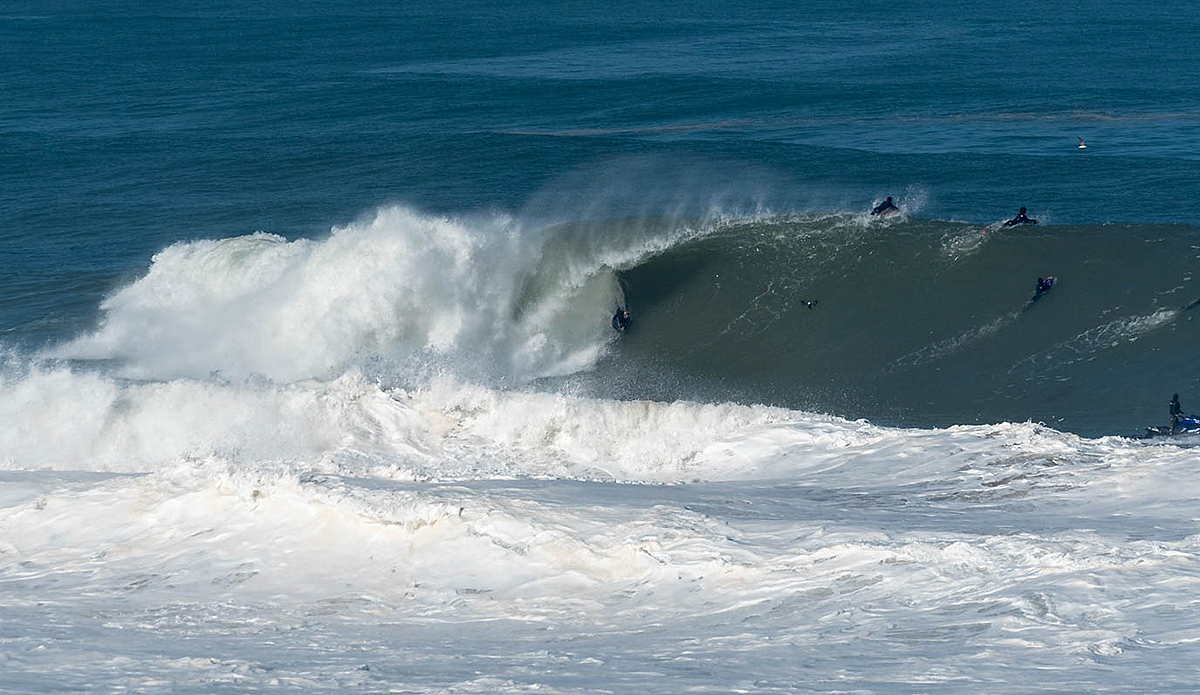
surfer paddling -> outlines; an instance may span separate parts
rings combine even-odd
[[[1026,209],[1023,205],[1019,210],[1017,216],[1003,223],[1003,227],[1009,227],[1027,224],[1038,224],[1038,220],[1029,218],[1026,213]]]
[[[900,211],[898,207],[894,204],[892,197],[888,196],[883,202],[873,208],[870,214],[873,216],[886,216]]]

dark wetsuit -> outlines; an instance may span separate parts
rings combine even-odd
[[[1008,227],[1024,224],[1038,224],[1038,220],[1029,218],[1026,214],[1026,209],[1022,207],[1017,216],[1012,219],[1005,222],[1003,226]]]
[[[890,211],[897,211],[900,209],[892,202],[892,198],[889,196],[885,201],[877,206],[871,211],[871,215],[882,215]]]
[[[630,317],[627,311],[623,310],[618,310],[614,315],[612,319],[612,326],[614,330],[623,331],[630,325]]]
[[[1172,432],[1176,430],[1179,421],[1183,414],[1179,400],[1178,394],[1174,394],[1169,406],[1171,422]]]
[[[1053,287],[1054,281],[1054,277],[1049,277],[1044,279],[1039,277],[1037,281],[1037,287],[1036,289],[1037,293],[1044,293]]]

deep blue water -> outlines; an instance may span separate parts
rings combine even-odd
[[[178,241],[239,236],[262,230],[289,238],[314,237],[392,203],[449,216],[499,211],[525,219],[569,220],[672,210],[703,212],[715,201],[733,210],[858,213],[889,193],[919,201],[916,219],[990,223],[1010,216],[1023,204],[1046,225],[1197,223],[1200,194],[1200,15],[1184,4],[1019,2],[971,8],[943,0],[909,8],[889,3],[515,3],[485,7],[472,3],[243,3],[8,2],[0,15],[0,153],[0,334],[5,344],[28,349],[68,338],[96,325],[103,297],[145,273],[155,253]]]

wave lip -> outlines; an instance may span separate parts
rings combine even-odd
[[[280,381],[330,375],[352,364],[378,358],[400,361],[413,370],[452,367],[456,372],[481,377],[527,379],[589,365],[611,336],[603,330],[612,307],[619,302],[619,288],[602,261],[574,258],[574,277],[556,277],[556,284],[531,295],[525,283],[538,272],[543,237],[503,216],[460,221],[425,215],[398,206],[380,209],[373,218],[336,229],[324,241],[288,240],[269,234],[174,244],[156,255],[146,275],[103,301],[104,320],[96,331],[45,352],[50,358],[119,360],[125,376],[145,379],[204,378],[215,372],[229,379],[257,375]]]

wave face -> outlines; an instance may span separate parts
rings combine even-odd
[[[450,219],[392,206],[319,240],[290,241],[268,234],[174,244],[156,255],[147,274],[105,300],[99,329],[45,352],[48,357],[112,362],[121,377],[139,379],[264,377],[279,382],[335,376],[355,367],[393,384],[415,387],[440,374],[505,388],[533,384],[605,397],[761,403],[910,426],[1033,420],[1085,434],[1128,433],[1160,419],[1168,395],[1200,385],[1200,367],[1187,356],[1199,337],[1193,277],[1199,234],[1191,227],[1119,225],[998,229],[904,217],[882,221],[844,214],[661,217],[535,225],[502,215]],[[634,327],[619,339],[608,325],[613,309],[625,305],[634,315]],[[1035,279],[1050,274],[1059,280],[1054,290],[1032,302]]]
[[[1189,356],[1200,337],[1200,313],[1191,308],[1200,292],[1194,278],[1200,234],[1192,227],[1119,225],[992,229],[958,223],[905,219],[881,223],[840,215],[768,218],[725,225],[717,232],[688,240],[619,274],[637,324],[601,371],[632,374],[623,393],[662,397],[680,393],[706,400],[726,397],[917,426],[1030,419],[1091,435],[1137,429],[1139,420],[1162,421],[1169,394],[1200,387],[1200,366]],[[1056,276],[1056,288],[1032,302],[1037,277]],[[655,380],[650,374],[666,368],[672,378]]]

